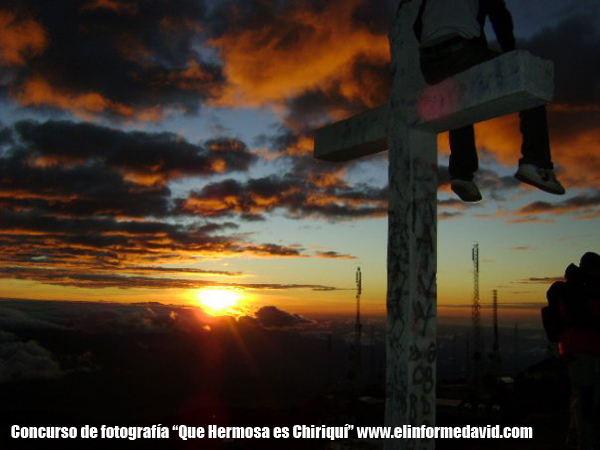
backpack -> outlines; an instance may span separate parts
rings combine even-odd
[[[542,323],[548,339],[550,342],[557,343],[564,324],[563,315],[561,304],[564,301],[566,292],[566,282],[558,281],[552,284],[546,294],[548,305],[541,308]]]

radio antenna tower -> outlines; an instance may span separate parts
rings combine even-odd
[[[326,391],[333,391],[333,336],[331,332],[327,334],[327,365],[326,382],[325,387]]]
[[[520,369],[520,360],[519,339],[519,332],[518,323],[515,323],[514,328],[514,370],[516,375],[519,371]]]
[[[492,352],[491,356],[493,367],[493,372],[496,376],[500,375],[501,369],[501,356],[499,346],[498,314],[498,301],[497,290],[493,290],[493,326],[494,338]]]
[[[474,282],[474,289],[472,305],[473,346],[474,350],[473,355],[475,379],[480,381],[482,374],[482,363],[483,345],[484,347],[481,325],[481,320],[480,309],[481,309],[479,293],[479,247],[478,243],[474,243],[472,253]]]
[[[362,334],[362,326],[360,312],[360,303],[362,291],[362,276],[360,267],[358,267],[356,274],[356,312],[355,335],[355,340],[354,344],[355,350],[355,367],[356,381],[360,382],[361,378],[362,360],[362,346],[361,342]]]

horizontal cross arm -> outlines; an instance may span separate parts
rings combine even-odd
[[[438,84],[426,87],[421,91],[407,94],[395,114],[403,114],[402,121],[408,126],[435,133],[442,132],[548,103],[553,97],[553,64],[522,50],[507,53],[471,68]],[[387,150],[387,129],[391,107],[387,104],[380,107],[366,111],[350,118],[318,129],[315,134],[315,159],[333,161],[346,161]]]
[[[458,128],[466,125],[491,119],[548,103],[552,98],[554,89],[553,80],[553,63],[535,56],[526,51],[519,50],[503,54],[491,60],[473,67],[436,85],[426,87],[416,99],[415,112],[417,113],[415,127],[426,131],[441,132]]]
[[[387,123],[389,112],[389,106],[385,105],[380,107],[368,110],[350,118],[318,129],[315,134],[314,151],[314,158],[329,161],[346,161],[387,150]]]

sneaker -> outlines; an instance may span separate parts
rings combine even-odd
[[[460,198],[462,200],[466,202],[477,202],[483,199],[478,188],[474,182],[456,178],[451,180],[451,188]]]
[[[565,189],[557,179],[554,170],[538,167],[532,164],[522,164],[514,176],[520,181],[529,184],[541,190],[552,194],[559,195],[565,194]]]

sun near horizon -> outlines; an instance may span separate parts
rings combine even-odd
[[[204,311],[212,315],[219,315],[237,313],[242,301],[242,295],[237,291],[229,289],[215,289],[210,288],[206,289],[202,289],[195,292],[195,295],[197,303]]]

